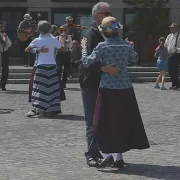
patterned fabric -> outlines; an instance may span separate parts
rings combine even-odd
[[[129,76],[127,66],[129,61],[130,62],[135,62],[139,59],[136,53],[130,45],[125,41],[119,38],[108,38],[103,42],[99,43],[98,45],[94,50],[91,55],[87,56],[87,50],[86,48],[82,50],[82,59],[84,66],[88,68],[89,66],[98,62],[101,62],[102,66],[109,65],[111,64],[120,67],[120,71],[117,75],[113,75],[106,73],[102,73],[101,77],[100,86],[101,88],[118,89],[126,89],[132,87],[132,84]]]
[[[32,97],[32,101],[33,111],[37,113],[51,113],[51,112],[55,113],[59,113],[61,112],[60,101],[60,87],[59,82],[56,65],[38,65],[36,68],[35,76],[34,79]]]
[[[101,32],[102,31],[103,33],[107,33],[112,34],[113,32],[117,32],[120,27],[120,23],[119,25],[118,22],[114,21],[112,21],[110,26],[102,25],[101,24],[99,28]]]

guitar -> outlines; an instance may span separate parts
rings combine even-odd
[[[34,37],[36,35],[36,31],[32,29],[18,29],[17,33],[18,39],[22,42],[27,41],[30,37]]]

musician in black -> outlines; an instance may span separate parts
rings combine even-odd
[[[29,66],[33,66],[34,64],[35,59],[34,59],[32,54],[30,53],[25,52],[25,48],[31,43],[32,39],[32,37],[29,37],[26,41],[22,42],[20,42],[20,43],[22,54],[24,61],[24,65],[26,68],[29,64]],[[33,29],[32,24],[31,22],[32,18],[29,14],[25,14],[23,17],[24,19],[25,20],[21,21],[18,27],[18,31],[24,31]]]

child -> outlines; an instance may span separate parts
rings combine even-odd
[[[166,73],[168,69],[168,58],[169,56],[167,48],[164,46],[165,40],[164,36],[163,38],[162,36],[159,40],[160,45],[156,48],[155,57],[158,58],[157,62],[157,66],[159,70],[159,72],[160,72],[155,85],[154,88],[163,90],[167,90],[164,86],[164,85],[166,78]],[[161,82],[161,86],[159,86],[160,80]]]

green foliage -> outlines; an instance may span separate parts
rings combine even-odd
[[[133,6],[137,11],[137,15],[135,19],[132,24],[127,28],[130,29],[136,29],[140,31],[145,33],[147,35],[156,35],[158,36],[164,34],[168,29],[168,27],[170,24],[171,23],[168,17],[168,11],[170,11],[166,8],[164,8],[166,4],[166,2],[161,0],[151,1],[153,0],[133,0],[132,2],[128,2],[128,4]]]
[[[167,2],[166,0],[126,0],[128,1],[124,0],[125,3],[134,7],[141,8],[162,8],[166,6]]]

